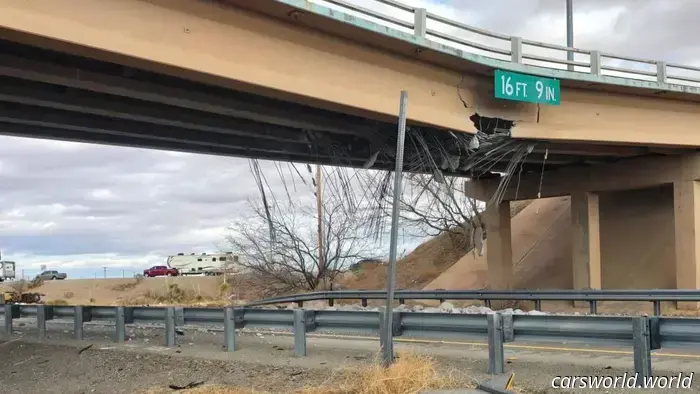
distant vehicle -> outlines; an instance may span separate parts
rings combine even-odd
[[[14,261],[0,261],[0,282],[7,280],[15,279],[15,267],[16,265]]]
[[[167,263],[169,267],[178,268],[180,275],[203,275],[208,276],[221,275],[228,269],[239,262],[239,257],[231,252],[225,253],[220,253],[208,254],[204,253],[197,255],[193,253],[189,255],[182,253],[167,257]]]
[[[178,276],[179,273],[177,268],[173,268],[165,266],[154,266],[150,268],[143,271],[145,272],[142,274],[146,277],[169,276]]]
[[[62,273],[54,270],[47,270],[49,271],[44,271],[38,275],[37,274],[37,278],[39,278],[43,280],[62,280],[67,278],[67,274],[66,273]]]

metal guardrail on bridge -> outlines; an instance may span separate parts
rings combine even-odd
[[[597,303],[601,301],[628,301],[653,302],[654,315],[661,316],[661,302],[700,302],[700,290],[676,290],[668,289],[646,290],[518,290],[508,291],[486,290],[439,290],[396,290],[395,297],[402,305],[407,300],[438,300],[442,302],[449,300],[476,300],[483,301],[487,307],[491,307],[491,301],[497,300],[512,301],[532,301],[536,310],[541,310],[541,301],[574,301],[589,302],[591,314],[597,314]],[[247,304],[246,307],[291,303],[295,303],[299,306],[308,301],[327,300],[330,306],[334,305],[334,300],[360,300],[363,306],[367,306],[367,300],[385,300],[387,296],[386,290],[345,290],[341,291],[331,291],[313,292],[294,295],[269,298]]]
[[[346,0],[311,0],[316,4],[329,7],[351,15],[367,18],[374,22],[455,48],[472,52],[489,58],[551,69],[565,70],[592,74],[598,76],[607,76],[688,86],[700,87],[700,67],[647,59],[535,41],[523,38],[493,32],[465,24],[430,12],[423,8],[413,7],[394,0],[375,0],[363,2],[361,6]],[[549,56],[544,52],[561,53],[561,58]],[[297,2],[288,0],[276,0],[292,5]],[[574,60],[567,60],[567,53],[573,53]],[[381,12],[374,9],[383,9],[387,12]],[[448,29],[453,33],[446,33]]]
[[[700,348],[700,319],[692,318],[580,316],[547,315],[541,316],[504,314],[498,313],[468,315],[462,314],[407,312],[393,311],[392,328],[393,336],[417,339],[485,340],[489,346],[489,373],[499,374],[504,372],[504,342],[539,341],[592,344],[628,345],[633,347],[635,371],[642,376],[651,376],[651,351],[663,347]],[[113,339],[119,343],[126,341],[126,324],[139,323],[163,323],[165,330],[165,346],[176,346],[176,326],[195,325],[199,326],[216,325],[224,327],[224,343],[226,351],[236,351],[236,328],[289,328],[294,334],[294,351],[297,356],[305,356],[307,352],[307,334],[319,330],[338,332],[376,334],[380,332],[383,311],[343,311],[327,310],[235,308],[131,307],[24,305],[14,305],[0,307],[0,314],[4,315],[6,336],[13,333],[13,320],[22,317],[36,317],[39,338],[46,338],[48,321],[54,319],[73,319],[74,338],[84,340],[84,322],[100,321],[115,325]]]

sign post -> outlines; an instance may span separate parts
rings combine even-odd
[[[551,105],[560,105],[560,100],[561,92],[559,80],[499,70],[496,70],[494,74],[494,89],[496,98],[510,100],[534,103],[539,103]]]
[[[393,303],[395,287],[395,276],[397,253],[399,210],[399,199],[401,192],[401,186],[403,163],[405,131],[406,127],[407,95],[407,91],[401,91],[400,102],[395,166],[391,229],[390,238],[390,252],[387,276],[387,294],[383,324],[381,327],[382,332],[380,336],[383,340],[382,349],[384,365],[388,366],[394,362],[392,321],[393,313]]]

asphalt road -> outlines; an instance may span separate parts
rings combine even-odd
[[[15,321],[15,334],[3,340],[20,339],[3,347],[28,346],[24,351],[12,353],[1,347],[0,371],[13,370],[14,373],[0,375],[0,385],[13,388],[8,393],[47,392],[76,393],[85,387],[71,375],[71,366],[61,364],[50,373],[50,379],[27,379],[27,374],[42,371],[63,353],[70,359],[77,350],[92,343],[91,352],[105,352],[119,355],[111,356],[94,356],[97,366],[89,368],[94,381],[113,379],[114,369],[124,368],[118,361],[125,357],[136,366],[123,371],[129,383],[141,379],[143,383],[164,384],[164,380],[185,380],[198,378],[181,371],[181,360],[206,360],[217,364],[215,368],[230,369],[233,364],[251,366],[242,373],[250,378],[238,378],[236,373],[228,371],[234,384],[254,383],[259,370],[269,372],[269,368],[298,369],[302,371],[317,370],[316,376],[326,376],[333,368],[347,368],[372,362],[378,349],[378,340],[372,336],[363,338],[330,334],[308,334],[308,357],[293,357],[293,338],[285,332],[258,332],[247,330],[238,333],[236,352],[223,352],[224,335],[218,327],[190,327],[177,336],[177,347],[165,348],[163,330],[159,327],[127,326],[127,343],[117,344],[112,341],[114,326],[86,324],[84,341],[72,341],[72,322],[50,321],[48,325],[48,338],[38,344],[37,354],[30,352],[31,346],[37,346],[35,320],[21,319]],[[632,348],[616,346],[584,346],[577,344],[519,342],[505,345],[507,370],[516,372],[516,385],[531,392],[540,393],[567,391],[551,388],[552,379],[557,376],[588,376],[593,375],[620,376],[633,371]],[[397,351],[408,350],[433,356],[444,369],[459,371],[472,379],[481,381],[491,378],[486,374],[488,359],[488,349],[485,343],[456,341],[412,341],[397,338]],[[676,376],[680,373],[700,372],[700,351],[687,349],[667,350],[654,352],[653,361],[653,374],[663,376]],[[159,377],[157,382],[139,374],[143,371],[153,371],[149,365],[162,365],[164,379]],[[68,382],[63,391],[47,391],[40,381]],[[604,389],[578,390],[571,392],[638,392],[638,389],[614,390]],[[147,362],[121,355],[125,352],[150,355]],[[669,391],[700,392],[700,383],[693,382],[692,388]],[[134,392],[134,388],[125,383],[125,391],[101,391],[99,384],[93,392]],[[153,361],[155,356],[168,358],[168,361]],[[35,363],[43,357],[49,360],[41,364]],[[53,353],[48,348],[54,348],[55,356],[46,356]],[[45,344],[56,344],[64,347],[52,347]],[[316,378],[309,378],[308,383],[314,383]],[[104,390],[113,390],[112,386],[107,385]],[[210,380],[216,378],[203,373]],[[659,390],[641,390],[649,392],[659,392]],[[290,380],[280,376],[283,382]],[[103,362],[101,357],[110,359]]]

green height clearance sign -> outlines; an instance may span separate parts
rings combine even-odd
[[[496,70],[494,74],[494,83],[495,97],[501,99],[553,105],[559,105],[561,92],[559,80],[555,79],[539,77],[519,73]]]

